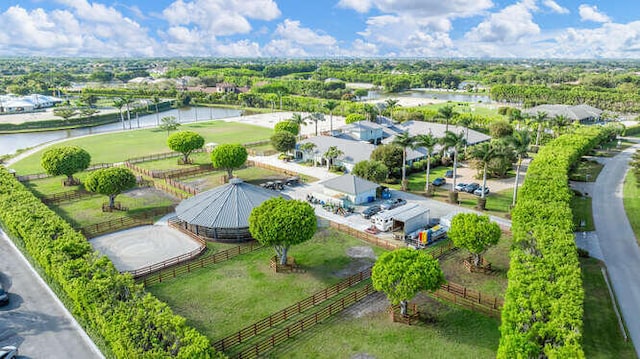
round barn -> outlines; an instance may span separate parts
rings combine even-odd
[[[270,198],[279,196],[289,199],[289,197],[278,192],[243,182],[240,178],[233,178],[226,184],[196,195],[181,202],[176,208],[176,213],[181,225],[186,229],[196,234],[215,241],[228,242],[237,242],[248,241],[252,239],[249,230],[248,218],[254,208]]]

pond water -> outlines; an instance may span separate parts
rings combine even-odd
[[[418,88],[396,94],[399,97],[409,97],[416,98],[435,99],[456,102],[468,102],[475,103],[479,102],[486,103],[491,103],[490,96],[465,92],[442,91],[438,89]],[[377,99],[381,97],[387,97],[389,94],[378,92],[380,91],[369,91],[368,95],[366,99]]]
[[[131,121],[127,120],[126,112],[124,114],[125,122],[113,123],[94,127],[40,132],[8,134],[0,134],[0,155],[10,154],[20,149],[28,148],[52,141],[92,134],[113,132],[128,129],[157,127],[159,122],[162,117],[173,116],[181,123],[186,123],[239,116],[242,110],[210,107],[186,107],[181,109],[174,109],[154,114],[139,116],[140,117],[132,116]]]

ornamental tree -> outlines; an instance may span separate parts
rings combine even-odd
[[[161,119],[161,123],[159,126],[160,129],[165,130],[167,131],[167,135],[169,135],[170,131],[176,130],[181,124],[177,121],[175,116],[166,116]]]
[[[379,161],[371,160],[359,161],[361,162],[356,163],[352,171],[354,175],[358,176],[373,182],[380,183],[387,179],[389,171],[386,165]]]
[[[296,136],[299,134],[300,130],[300,126],[299,124],[295,122],[290,120],[285,120],[287,121],[281,121],[275,124],[274,129],[275,133],[285,131],[290,133]]]
[[[285,153],[294,149],[296,145],[296,139],[295,135],[294,135],[289,132],[283,131],[281,132],[276,132],[271,138],[271,142],[273,146],[277,151]]]
[[[111,167],[97,170],[91,173],[87,178],[85,183],[85,187],[88,191],[109,196],[109,208],[113,209],[115,206],[115,197],[124,191],[135,187],[136,183],[136,178],[132,171],[126,168],[118,167]]]
[[[402,315],[407,315],[407,302],[413,298],[417,293],[424,290],[429,291],[437,290],[440,286],[446,282],[438,261],[425,252],[409,248],[403,248],[382,254],[378,259],[372,269],[371,277],[374,289],[384,292],[392,305],[400,305]]]
[[[473,262],[476,267],[481,263],[481,255],[489,246],[497,244],[501,236],[501,231],[498,224],[490,221],[489,217],[485,215],[480,215],[473,213],[459,213],[452,220],[450,229],[447,236],[454,242],[455,246],[467,249],[473,257]]]
[[[168,147],[172,150],[183,154],[183,161],[185,164],[189,163],[189,156],[194,150],[202,148],[204,144],[204,137],[197,133],[192,131],[181,131],[176,133],[175,133],[168,137],[167,142]]]
[[[69,183],[74,183],[73,174],[84,170],[88,168],[91,161],[91,157],[89,153],[80,147],[74,146],[65,146],[50,149],[44,152],[41,159],[41,165],[48,174],[53,176],[66,175]]]
[[[279,259],[280,264],[286,264],[287,256],[290,246],[302,243],[312,238],[316,231],[317,227],[317,221],[313,207],[306,202],[298,200],[287,200],[281,197],[275,197],[265,201],[260,205],[254,208],[249,217],[249,230],[253,238],[265,246],[268,245],[273,247]]]
[[[223,144],[214,148],[211,154],[212,165],[216,168],[226,169],[229,179],[233,177],[233,170],[242,166],[246,161],[248,157],[248,153],[245,147],[240,144]]]

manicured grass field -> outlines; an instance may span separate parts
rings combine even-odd
[[[640,245],[640,188],[637,180],[634,174],[630,170],[626,176],[623,187],[623,202],[627,216],[635,235],[637,241]]]
[[[48,195],[75,190],[79,190],[84,189],[84,182],[89,173],[88,172],[75,173],[73,177],[81,181],[81,185],[69,186],[63,186],[63,182],[66,178],[66,176],[59,176],[23,182],[23,185],[38,195]]]
[[[248,183],[258,185],[266,181],[283,180],[289,177],[282,173],[259,167],[244,167],[233,172],[234,177],[239,178]],[[199,176],[191,177],[180,180],[180,181],[196,188],[201,191],[203,191],[217,187],[223,184],[222,181],[222,177],[226,175],[226,171],[213,171]]]
[[[581,259],[582,278],[585,291],[584,316],[583,348],[587,358],[637,358],[634,348],[632,343],[623,340],[604,277],[602,275],[600,262],[595,259]]]
[[[425,185],[426,175],[425,171],[415,172],[416,173],[407,174],[408,186],[408,191],[415,192],[419,194],[424,193]],[[439,166],[434,168],[432,167],[430,171],[430,181],[432,182],[435,178],[440,177],[444,177],[447,170],[453,169],[451,167]],[[393,189],[400,190],[402,185],[399,183],[397,184],[384,184],[388,187]],[[447,178],[447,183],[451,180]]]
[[[124,206],[129,208],[127,212],[122,211],[102,212],[102,203],[108,202],[108,197],[100,195],[92,196],[69,202],[64,202],[57,205],[52,205],[51,208],[63,218],[75,226],[82,227],[123,217],[140,212],[157,208],[168,206],[178,201],[158,190],[147,188],[126,192],[116,197],[116,202],[120,202]]]
[[[306,272],[294,274],[275,273],[269,266],[269,260],[275,253],[270,247],[243,255],[211,267],[201,269],[188,275],[149,287],[148,290],[165,302],[177,313],[187,318],[188,323],[196,328],[212,340],[217,340],[303,299],[324,288],[334,284],[350,274],[358,273],[369,260],[363,259],[352,259],[346,255],[346,250],[351,247],[370,246],[366,243],[333,230],[328,229],[319,231],[311,241],[292,247],[289,253]],[[372,248],[376,254],[382,253],[382,249]]]
[[[470,256],[469,252],[464,249],[459,249],[455,252],[446,256],[440,260],[441,266],[447,280],[481,292],[488,295],[503,298],[507,285],[507,274],[509,267],[509,251],[512,244],[512,237],[503,233],[497,245],[489,248],[483,255],[486,260],[490,262],[494,272],[490,274],[475,273],[471,273],[467,271],[463,264],[464,259]]]
[[[431,321],[409,326],[404,324],[392,323],[388,313],[384,309],[360,316],[340,314],[313,328],[309,332],[301,334],[268,355],[271,358],[367,358],[388,359],[403,358],[414,359],[432,358],[436,359],[467,358],[495,358],[500,336],[499,329],[499,321],[473,312],[440,303],[421,294],[417,297],[420,310],[430,317]]]
[[[513,192],[511,188],[497,192],[493,192],[486,196],[487,201],[486,204],[486,209],[483,213],[490,215],[499,216],[503,217],[510,212],[510,207],[512,203],[512,196]],[[459,192],[458,197],[460,205],[467,208],[476,209],[479,197],[465,192]],[[448,201],[448,189],[438,188],[432,198],[443,202]]]
[[[136,166],[147,169],[152,170],[168,170],[183,169],[192,167],[200,165],[211,165],[211,160],[210,153],[206,152],[197,152],[189,155],[189,160],[193,162],[189,164],[179,164],[178,162],[183,156],[163,159],[161,160],[147,161],[139,163],[136,163]],[[168,147],[166,151],[169,151]]]
[[[137,130],[105,134],[74,139],[64,142],[64,145],[77,145],[88,151],[92,156],[92,163],[108,163],[124,161],[129,158],[170,151],[166,144],[167,138],[167,132],[157,129],[143,129]],[[267,139],[271,136],[272,130],[267,128],[239,123],[219,121],[210,121],[181,125],[178,130],[192,130],[201,134],[205,139],[205,143],[213,142],[218,143],[244,143]],[[10,167],[14,169],[20,174],[26,174],[43,172],[40,161],[43,149],[16,163]]]
[[[581,196],[583,197],[574,196],[571,201],[571,206],[573,214],[573,218],[575,229],[575,231],[594,231],[595,227],[592,214],[592,206],[591,208],[592,201],[592,197]],[[584,226],[581,224],[584,223]]]

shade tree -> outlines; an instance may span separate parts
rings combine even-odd
[[[363,178],[373,182],[380,183],[387,179],[389,174],[389,170],[385,164],[380,161],[372,160],[365,160],[359,162],[354,165],[352,172],[355,175]]]
[[[112,209],[115,207],[115,200],[116,196],[127,190],[136,186],[136,178],[132,171],[127,168],[117,167],[111,167],[107,168],[99,169],[90,173],[86,180],[85,185],[86,190],[91,192],[109,196],[109,208]]]
[[[274,133],[271,137],[271,143],[274,148],[278,151],[284,153],[288,152],[296,148],[296,136],[287,131],[282,131]]]
[[[185,164],[189,163],[189,155],[194,151],[203,147],[205,141],[204,137],[197,133],[193,131],[180,131],[169,136],[167,140],[167,144],[170,149],[174,151],[182,153],[183,157],[182,162]]]
[[[244,165],[248,157],[248,153],[245,147],[240,144],[221,144],[214,148],[211,153],[211,159],[213,167],[223,169],[227,171],[228,179],[233,178],[233,170],[239,168]]]
[[[311,239],[315,234],[317,227],[317,220],[313,207],[306,202],[298,200],[287,200],[281,197],[275,197],[265,201],[261,204],[252,210],[248,220],[250,233],[258,242],[266,246],[273,246],[280,264],[286,264],[289,250],[291,246],[303,243]]]
[[[424,251],[417,250],[410,248],[403,248],[382,254],[377,260],[372,269],[371,277],[374,289],[384,292],[392,305],[400,305],[401,312],[402,316],[407,314],[407,303],[421,291],[433,291],[437,289],[446,282],[438,261]]]
[[[489,217],[485,215],[480,215],[473,213],[460,213],[453,217],[450,228],[447,234],[456,247],[467,249],[472,256],[474,266],[480,266],[482,255],[490,246],[497,244],[501,236],[501,230],[497,223],[490,221]]]
[[[44,169],[46,173],[53,176],[66,175],[68,180],[64,183],[70,185],[77,183],[73,177],[73,174],[83,171],[89,167],[91,160],[90,154],[85,150],[77,146],[65,146],[52,148],[44,152],[41,159],[41,165]]]

